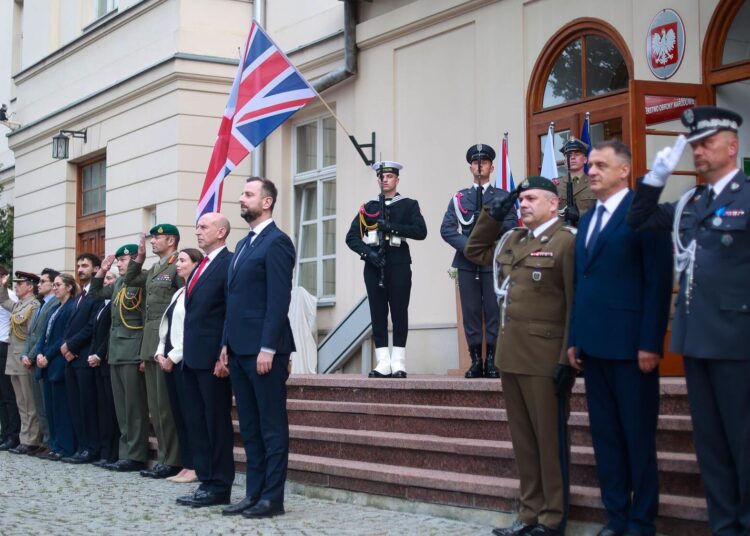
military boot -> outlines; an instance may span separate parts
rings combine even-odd
[[[398,347],[394,346],[392,350],[391,358],[392,374],[392,378],[407,378],[407,374],[405,364],[406,355],[406,351],[405,347]]]
[[[485,378],[491,378],[496,379],[500,377],[499,370],[495,367],[494,354],[495,350],[493,345],[487,344],[486,349],[486,359],[484,373]]]
[[[483,377],[482,356],[482,348],[481,344],[479,345],[473,345],[469,346],[469,350],[472,362],[470,367],[465,373],[465,378],[479,378]]]
[[[375,348],[376,366],[368,375],[369,378],[390,378],[392,373],[391,364],[391,357],[388,347]]]

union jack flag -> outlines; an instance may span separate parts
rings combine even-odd
[[[244,53],[230,92],[197,206],[196,219],[208,212],[220,212],[223,181],[244,158],[278,127],[298,110],[318,95],[314,90],[257,23],[253,21],[249,33]]]

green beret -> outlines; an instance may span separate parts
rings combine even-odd
[[[537,189],[548,191],[557,195],[558,191],[556,185],[550,180],[541,176],[529,176],[517,188],[519,193],[521,193],[528,190]]]
[[[150,229],[149,236],[161,235],[176,236],[179,238],[180,234],[176,226],[171,224],[158,224]]]
[[[126,255],[134,255],[137,253],[138,247],[136,244],[126,244],[121,247],[116,251],[115,255],[116,259]]]

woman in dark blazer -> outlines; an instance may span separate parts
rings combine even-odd
[[[57,276],[53,284],[53,292],[61,303],[50,315],[44,334],[39,340],[35,348],[37,364],[41,371],[44,389],[44,398],[50,432],[49,448],[50,452],[45,458],[58,462],[63,457],[72,456],[76,451],[76,443],[65,386],[65,360],[60,350],[68,321],[75,308],[76,282],[72,275],[63,273]]]

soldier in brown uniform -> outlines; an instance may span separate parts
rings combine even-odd
[[[587,160],[588,145],[572,135],[561,149],[566,158],[566,163],[568,167],[568,175],[562,178],[553,180],[557,186],[557,193],[560,199],[560,216],[564,217],[567,209],[567,185],[569,181],[573,183],[573,196],[575,203],[575,208],[572,223],[576,225],[579,218],[596,204],[596,198],[590,189],[590,177],[584,171]]]
[[[498,263],[497,285],[502,298],[500,332],[497,350],[512,441],[520,478],[520,508],[517,520],[510,527],[492,530],[498,536],[529,534],[539,536],[562,534],[565,508],[565,480],[559,454],[558,401],[555,378],[559,366],[567,363],[566,342],[573,292],[575,230],[564,225],[558,216],[559,200],[555,185],[544,177],[528,177],[508,199],[483,211],[464,251],[465,257],[478,264]],[[495,240],[504,218],[517,196],[525,228],[517,228],[507,232],[495,248]]]

